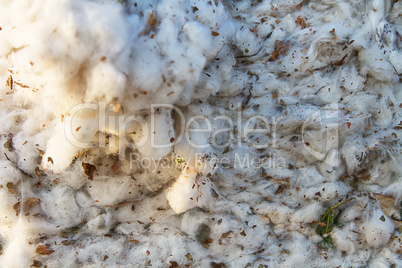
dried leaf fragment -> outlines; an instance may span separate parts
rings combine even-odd
[[[120,169],[116,166],[113,165],[112,167],[111,165],[111,169],[117,174],[121,173],[120,172]]]
[[[7,189],[10,194],[15,194],[15,186],[12,182],[8,182],[6,185]]]
[[[35,170],[34,169],[36,175],[39,176],[45,176],[45,172],[38,167],[36,167]]]
[[[196,237],[198,241],[202,244],[207,240],[211,232],[211,228],[207,225],[205,224],[201,224],[198,228]]]
[[[192,8],[192,12],[194,13],[199,10],[198,7],[194,6],[190,7]]]
[[[13,88],[13,79],[11,75],[10,75],[6,81],[6,85],[10,88],[11,91]]]
[[[174,261],[170,261],[170,265],[169,268],[175,268],[179,267],[178,263]]]
[[[350,198],[339,203],[325,210],[324,214],[323,214],[318,223],[319,224],[315,223],[314,224],[316,228],[316,233],[322,236],[331,232],[332,232],[334,225],[334,220],[338,213],[335,209],[344,204],[354,199]],[[324,239],[325,241],[325,236]]]
[[[213,31],[211,31],[212,36],[219,36],[219,32]]]
[[[307,4],[309,1],[310,0],[304,0],[300,2],[296,7],[298,11],[300,11],[303,5]]]
[[[33,197],[27,197],[23,199],[22,211],[23,213],[27,213],[31,210],[37,205],[40,204],[40,199]],[[13,205],[13,209],[16,211],[16,215],[18,216],[21,210],[21,202],[17,202],[17,203]]]
[[[83,161],[82,165],[84,170],[85,175],[87,175],[88,179],[92,181],[93,180],[93,176],[96,170],[96,166],[92,165],[93,164],[85,163]]]
[[[39,245],[36,249],[36,253],[38,253],[40,255],[49,255],[55,252],[54,251],[54,250],[49,249],[50,245],[48,244],[44,244],[46,245]]]
[[[222,263],[211,262],[210,264],[212,268],[222,268],[226,267],[225,263],[221,262]]]
[[[33,264],[30,266],[35,267],[41,267],[42,265],[43,264],[39,261],[35,260],[33,260]]]
[[[13,145],[13,139],[12,141],[13,136],[14,135],[10,134],[9,133],[7,141],[5,142],[3,146],[10,152],[13,152],[15,149]]]
[[[285,42],[278,40],[276,40],[275,43],[275,47],[273,52],[271,56],[268,60],[270,61],[274,61],[278,59],[279,57],[280,56],[288,50],[290,46],[289,42]]]
[[[381,206],[381,210],[389,217],[393,220],[396,228],[398,228],[402,226],[402,217],[400,209],[395,204],[396,202],[394,198],[390,196],[374,193],[373,192],[373,196],[380,202]]]
[[[73,245],[75,242],[75,240],[64,240],[60,243],[65,246]]]
[[[301,26],[302,29],[305,29],[307,26],[305,20],[305,19],[300,16],[295,20],[296,25]]]
[[[153,26],[157,25],[155,24],[157,23],[155,17],[154,19],[154,15],[152,12],[149,16],[147,23],[147,25]]]
[[[342,59],[334,62],[333,65],[336,66],[342,66],[344,63],[346,56],[347,58],[347,53]]]
[[[15,84],[23,88],[30,88],[30,87],[19,82],[15,81],[14,80],[14,84]]]
[[[184,256],[186,257],[188,261],[193,261],[193,258],[191,254],[189,253],[188,253]]]
[[[141,35],[148,35],[150,32],[155,30],[157,25],[157,21],[154,16],[154,13],[150,13],[150,15],[149,15],[145,29],[141,32]]]

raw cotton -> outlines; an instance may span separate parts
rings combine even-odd
[[[157,1],[113,0],[0,0],[0,246],[0,267],[190,267],[363,267],[401,267],[401,205],[402,198],[401,155],[402,104],[401,72],[402,1],[385,0],[316,0],[196,1],[163,0]]]

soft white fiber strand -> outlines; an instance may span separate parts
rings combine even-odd
[[[401,267],[401,237],[400,220],[398,212],[402,198],[401,141],[402,102],[401,71],[402,3],[390,0],[256,1],[161,0],[157,1],[111,0],[12,0],[0,0],[0,166],[0,267],[7,267],[294,267]],[[334,211],[333,223],[322,218],[329,211]],[[391,208],[385,209],[379,196],[388,200]],[[321,233],[319,228],[326,226],[329,232]]]

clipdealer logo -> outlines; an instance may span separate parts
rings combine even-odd
[[[278,139],[277,129],[278,123],[284,120],[287,116],[276,117],[272,116],[268,118],[260,115],[253,116],[246,119],[242,116],[242,111],[238,108],[236,115],[231,117],[224,115],[211,116],[199,115],[189,117],[176,106],[168,104],[152,104],[148,112],[127,115],[122,112],[120,107],[112,104],[107,107],[104,102],[98,103],[82,103],[71,108],[64,120],[64,130],[66,139],[74,146],[85,149],[95,147],[113,149],[119,156],[121,160],[126,158],[125,153],[127,148],[140,151],[149,150],[168,152],[178,143],[185,142],[191,147],[200,151],[210,147],[230,149],[245,146],[257,149],[276,148]],[[303,147],[309,154],[331,166],[339,166],[338,139],[338,104],[334,103],[312,113],[303,123],[301,129],[301,135]],[[320,149],[310,145],[316,141],[311,140],[312,134],[320,132]],[[168,133],[159,133],[157,129],[168,129]],[[94,142],[93,137],[98,133],[102,133]],[[165,127],[159,126],[165,123]]]

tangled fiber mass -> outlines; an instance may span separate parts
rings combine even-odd
[[[402,2],[393,0],[325,0],[185,1],[171,0],[149,1],[119,0],[0,0],[0,231],[1,267],[257,267],[402,267],[401,221],[402,181],[401,165],[402,105],[401,73]]]

